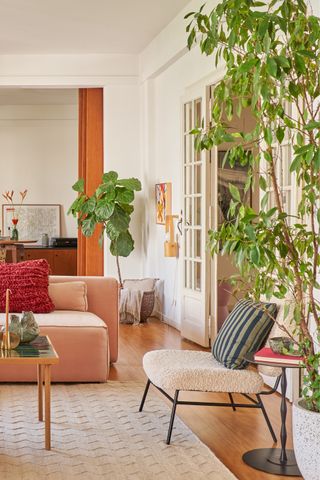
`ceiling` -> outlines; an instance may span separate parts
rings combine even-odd
[[[188,4],[190,0],[18,0],[0,0],[0,54],[136,54],[140,53],[157,34]]]

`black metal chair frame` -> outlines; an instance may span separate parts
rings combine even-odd
[[[276,378],[274,387],[271,390],[263,391],[256,395],[256,400],[249,395],[244,393],[240,394],[252,403],[236,403],[234,402],[232,393],[228,393],[230,401],[230,403],[222,402],[206,402],[184,401],[179,400],[179,396],[180,390],[176,390],[173,399],[169,394],[159,387],[152,383],[148,378],[139,409],[140,413],[143,409],[150,385],[151,384],[156,388],[173,404],[172,408],[170,421],[167,435],[166,444],[170,444],[176,411],[178,405],[208,406],[225,407],[231,407],[235,412],[237,408],[259,408],[261,409],[274,443],[277,443],[277,438],[273,429],[272,425],[268,416],[260,395],[270,395],[276,392],[282,375],[281,375]],[[222,392],[207,392],[197,391],[200,393],[224,393]]]

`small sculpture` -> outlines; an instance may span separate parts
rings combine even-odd
[[[9,332],[19,336],[21,344],[30,342],[36,338],[39,334],[39,327],[36,321],[32,312],[22,312],[22,317],[21,322],[18,315],[12,314],[10,318]]]
[[[23,343],[28,343],[35,339],[39,334],[40,330],[38,325],[33,314],[34,313],[30,311],[28,312],[22,312],[22,318],[20,323],[21,327],[21,336],[20,334],[21,339],[20,342]]]

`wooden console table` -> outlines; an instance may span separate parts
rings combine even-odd
[[[50,341],[49,337],[45,336],[40,336],[33,343],[19,345],[16,349],[9,351],[4,351],[0,350],[0,369],[2,365],[14,365],[23,367],[25,365],[36,365],[38,370],[38,415],[39,421],[43,421],[43,398],[45,401],[45,450],[51,450],[51,366],[59,362],[59,358]],[[43,397],[43,385],[45,394]]]

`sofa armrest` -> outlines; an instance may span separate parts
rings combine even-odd
[[[118,340],[119,318],[119,285],[116,279],[112,278],[96,276],[95,277],[85,276],[49,276],[49,283],[57,283],[75,281],[84,281],[87,285],[88,311],[95,314],[104,321],[108,328],[110,352],[110,361],[113,362],[117,361],[118,353]]]

